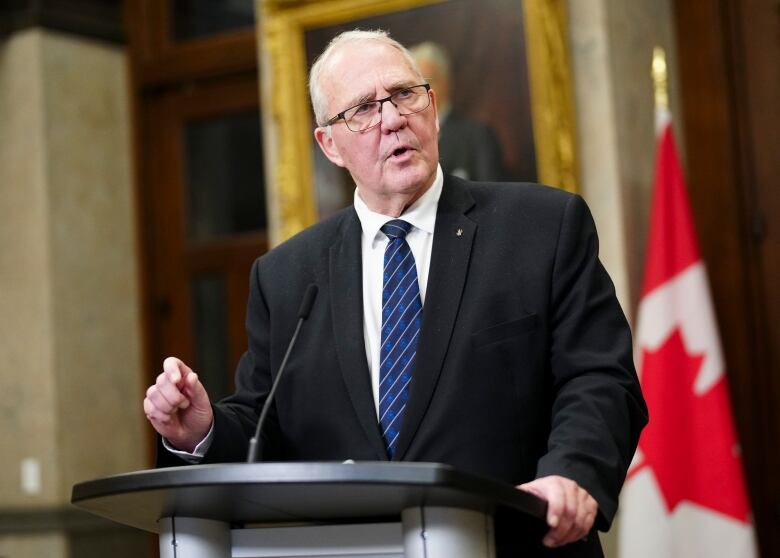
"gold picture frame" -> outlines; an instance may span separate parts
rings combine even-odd
[[[269,232],[272,245],[278,244],[318,220],[311,156],[313,126],[307,88],[307,63],[304,34],[310,29],[347,23],[359,19],[442,3],[447,0],[257,0],[261,23],[260,48],[262,75],[261,84],[269,214]],[[576,137],[566,23],[565,0],[517,0],[519,10],[523,10],[534,146],[538,181],[573,191],[577,191]]]

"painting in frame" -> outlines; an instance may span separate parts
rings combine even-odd
[[[263,0],[262,32],[264,129],[268,168],[269,202],[272,243],[278,243],[342,206],[350,204],[354,185],[346,174],[320,155],[313,139],[314,119],[308,99],[307,76],[309,67],[331,38],[343,30],[382,28],[408,47],[431,41],[446,51],[451,64],[450,92],[452,110],[490,131],[496,139],[502,163],[502,180],[539,181],[576,192],[575,135],[563,0],[484,0],[478,3],[468,0],[358,0]]]

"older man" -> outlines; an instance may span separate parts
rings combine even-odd
[[[265,460],[397,460],[441,462],[518,485],[549,501],[545,544],[569,556],[597,556],[602,553],[593,528],[607,528],[616,510],[618,494],[647,413],[632,365],[630,334],[609,279],[597,257],[597,237],[590,214],[580,198],[555,189],[526,184],[481,184],[443,175],[438,164],[436,99],[405,48],[383,33],[354,31],[336,37],[311,69],[311,96],[317,120],[315,139],[330,161],[349,170],[356,186],[353,206],[310,228],[260,258],[253,267],[247,317],[249,347],[236,370],[236,394],[213,406],[194,372],[178,359],[169,358],[144,401],[145,414],[164,440],[159,463],[242,461],[252,429],[295,326],[295,311],[308,284],[317,284],[320,292],[273,406],[262,447]]]

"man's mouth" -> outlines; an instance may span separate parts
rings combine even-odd
[[[408,152],[412,151],[411,147],[405,146],[399,146],[390,153],[390,157],[395,158],[399,158],[401,157]]]

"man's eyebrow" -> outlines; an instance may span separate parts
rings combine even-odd
[[[374,101],[376,97],[375,93],[366,93],[357,98],[353,98],[349,106],[354,106],[367,102]]]
[[[390,86],[387,90],[392,93],[406,89],[418,84],[416,81],[404,80],[396,82]]]
[[[392,94],[396,92],[411,87],[417,83],[407,80],[396,82],[388,87],[386,90]],[[376,100],[376,95],[374,91],[373,93],[368,93],[352,99],[348,106],[353,107],[357,105]]]

